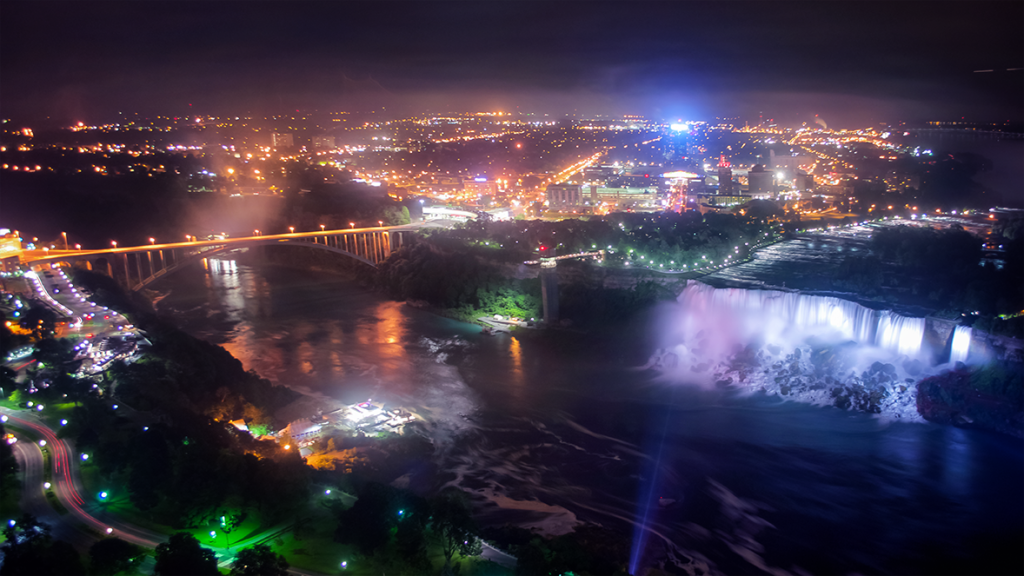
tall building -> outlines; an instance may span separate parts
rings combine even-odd
[[[581,197],[581,186],[572,184],[549,184],[546,189],[546,195],[550,209],[555,210],[578,207],[582,204]]]
[[[732,179],[732,174],[731,163],[726,159],[724,155],[721,155],[718,165],[719,185],[718,194],[730,196],[734,194],[734,185]]]
[[[291,148],[294,147],[293,133],[280,133],[274,132],[272,135],[272,143],[274,148],[279,149]]]
[[[766,170],[764,165],[758,163],[748,172],[749,190],[750,195],[756,199],[762,199],[771,197],[774,193],[774,173]]]
[[[797,190],[804,191],[813,191],[815,187],[814,180],[812,176],[803,172],[799,172],[794,179],[795,186]]]

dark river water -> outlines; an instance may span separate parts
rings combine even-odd
[[[665,312],[660,309],[637,321],[637,331],[592,351],[557,352],[545,339],[482,335],[479,329],[383,299],[338,276],[223,261],[181,272],[154,287],[166,295],[159,308],[173,313],[187,332],[219,344],[261,375],[301,391],[346,403],[369,398],[411,408],[429,420],[443,478],[475,495],[481,524],[511,523],[563,534],[581,521],[618,529],[632,541],[634,574],[656,564],[678,573],[884,573],[907,574],[1021,572],[1024,513],[1024,445],[1017,439],[929,424],[883,422],[869,416],[759,396],[745,397],[664,381],[636,367],[636,337],[656,342]],[[661,496],[676,502],[660,507]]]

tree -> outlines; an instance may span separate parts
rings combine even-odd
[[[246,422],[248,428],[254,437],[259,437],[268,434],[271,428],[272,420],[266,411],[248,402],[243,405],[243,417]]]
[[[22,328],[31,332],[32,336],[35,340],[41,340],[53,334],[56,326],[57,317],[56,313],[40,304],[30,307],[22,316],[20,320],[20,324]]]
[[[397,507],[395,503],[397,490],[391,486],[375,483],[369,483],[360,491],[358,500],[349,509],[342,511],[338,514],[339,525],[335,537],[342,542],[353,542],[362,554],[370,555],[376,550],[386,545],[390,539],[390,531],[397,519]]]
[[[65,369],[65,365],[71,362],[75,358],[74,344],[69,340],[65,338],[58,339],[46,338],[36,343],[35,350],[33,354],[33,358],[45,366],[59,370],[63,373]]]
[[[445,566],[449,568],[453,555],[457,552],[464,556],[472,556],[481,554],[482,547],[476,535],[476,527],[472,518],[470,505],[464,493],[458,490],[453,489],[441,493],[431,502],[432,514],[432,527],[441,540],[443,553],[445,557]]]
[[[268,545],[258,544],[252,547],[240,550],[232,565],[230,576],[285,576],[290,565],[283,556],[274,552]]]
[[[157,546],[156,553],[156,561],[155,574],[161,576],[219,576],[216,557],[212,550],[202,547],[197,539],[188,532],[178,532],[170,537],[168,541]]]
[[[115,537],[101,540],[92,545],[89,552],[90,558],[90,572],[99,575],[112,575],[121,572],[131,572],[138,568],[145,555],[145,551],[140,547]]]
[[[335,470],[336,466],[336,459],[328,453],[322,453],[320,454],[313,454],[307,458],[307,464],[315,469],[328,471]]]
[[[0,398],[6,397],[11,394],[16,390],[17,384],[16,379],[17,373],[6,366],[0,366]]]
[[[25,514],[13,523],[9,524],[3,532],[6,541],[2,548],[4,561],[0,569],[0,575],[74,575],[85,574],[78,554],[71,545],[63,541],[53,541],[50,534],[50,527],[29,514]]]
[[[4,440],[6,433],[4,426],[0,423],[0,485],[7,487],[12,487],[16,485],[19,466],[15,457],[14,458],[12,447]]]

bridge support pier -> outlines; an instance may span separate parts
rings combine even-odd
[[[557,262],[554,260],[548,260],[542,259],[540,275],[542,295],[543,313],[543,318],[546,324],[550,326],[556,324],[559,318],[559,314]]]

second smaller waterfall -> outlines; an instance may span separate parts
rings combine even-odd
[[[970,351],[973,328],[964,326],[956,326],[953,333],[951,350],[950,355],[950,362],[966,362]]]

